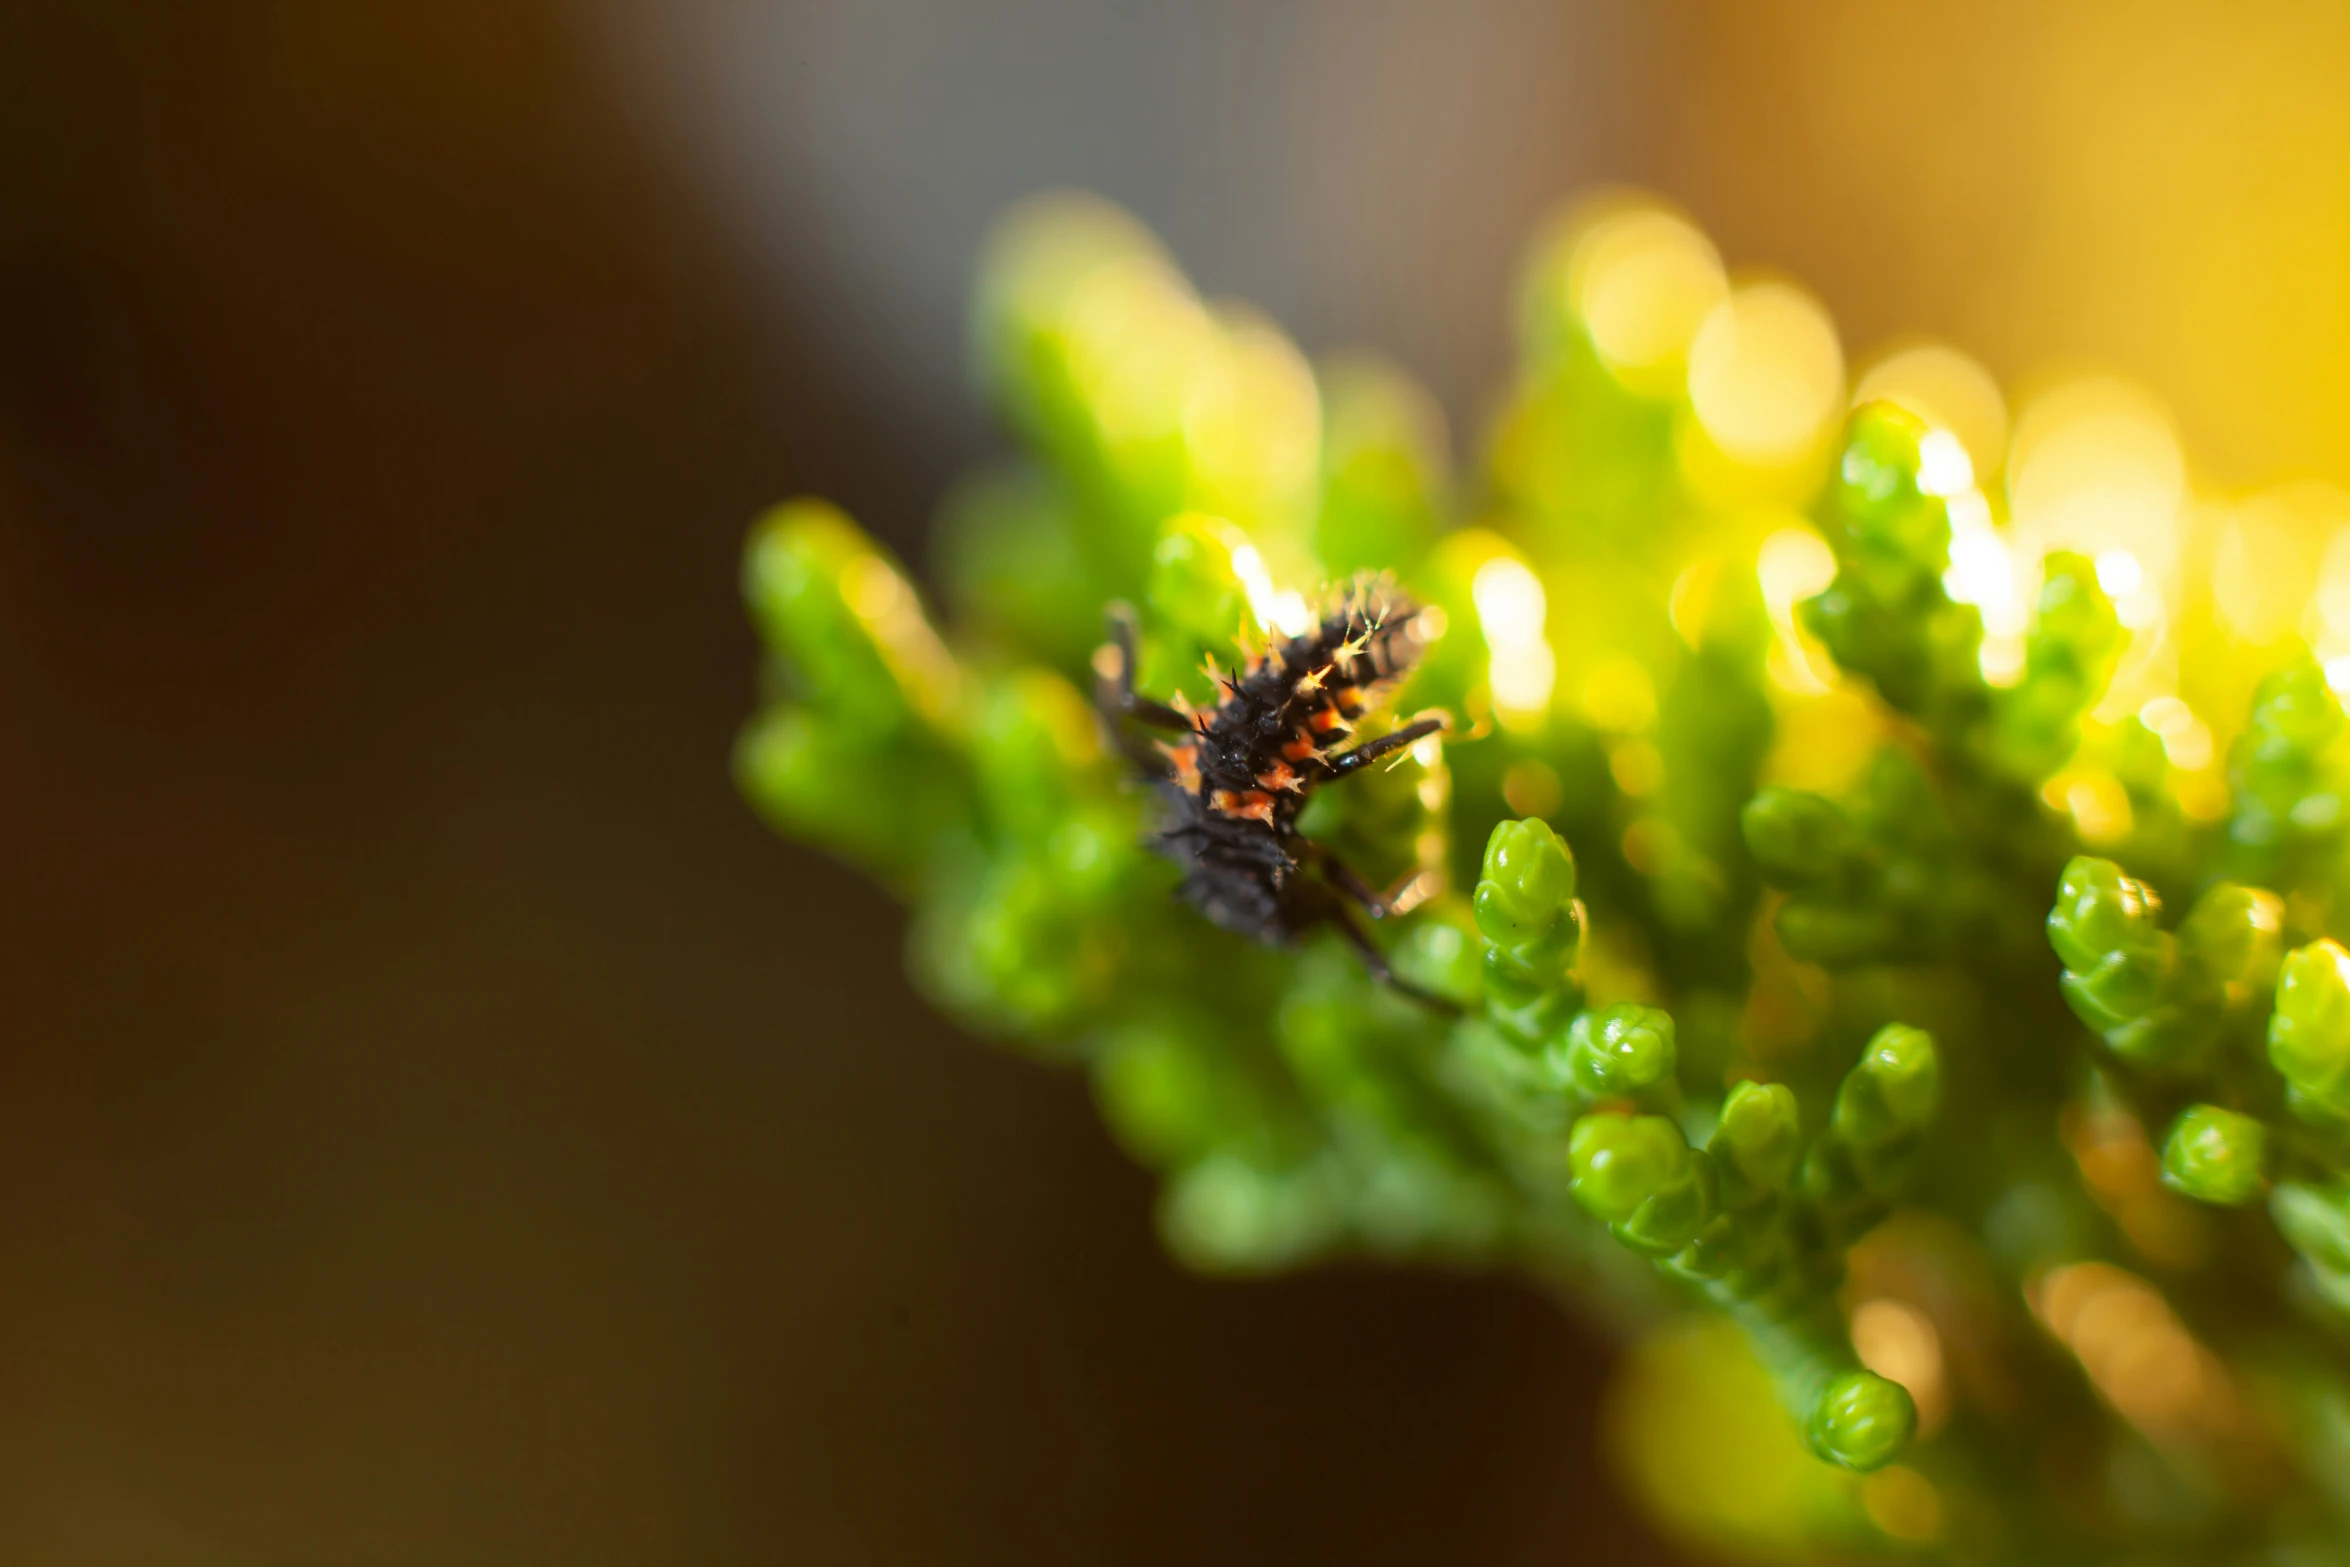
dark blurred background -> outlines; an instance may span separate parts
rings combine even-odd
[[[960,292],[987,216],[1040,185],[1085,183],[1133,207],[1211,290],[1256,298],[1316,349],[1366,341],[1421,368],[1467,430],[1506,358],[1505,292],[1516,249],[1552,201],[1594,180],[1643,182],[1687,204],[1731,256],[1807,278],[1862,348],[1908,330],[1950,335],[2008,378],[2087,358],[2143,378],[2179,408],[2190,451],[2232,483],[2343,470],[2350,276],[2350,25],[2323,7],[1402,4],[1162,5],[345,0],[329,7],[74,0],[0,15],[0,1022],[0,1551],[8,1564],[1462,1562],[1670,1559],[1613,1496],[1592,1428],[1606,1347],[1521,1286],[1356,1270],[1248,1286],[1188,1280],[1156,1251],[1146,1183],[1110,1150],[1078,1082],[974,1045],[931,1019],[899,978],[897,911],[856,877],[759,829],[727,777],[756,655],[733,596],[738,541],[755,510],[787,493],[825,492],[909,552],[938,490],[989,438],[960,383]]]

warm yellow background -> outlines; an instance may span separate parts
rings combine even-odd
[[[2176,411],[2197,479],[2233,488],[2304,476],[2350,479],[2350,61],[2350,9],[2321,4],[1837,4],[1716,4],[1669,31],[1659,66],[1669,88],[1658,181],[1714,231],[1732,261],[1761,260],[1793,272],[1823,295],[1853,350],[1913,330],[1944,336],[1979,356],[2011,389],[2086,364],[2142,379]]]

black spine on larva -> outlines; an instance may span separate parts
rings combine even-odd
[[[1207,719],[1195,751],[1204,795],[1221,789],[1245,797],[1253,791],[1272,794],[1274,817],[1285,827],[1302,805],[1306,789],[1330,776],[1326,757],[1344,747],[1356,723],[1382,703],[1419,654],[1413,627],[1419,608],[1383,581],[1357,582],[1331,604],[1314,629],[1273,646],[1246,671],[1226,680],[1223,699]]]
[[[1225,679],[1217,707],[1194,717],[1194,733],[1181,745],[1169,746],[1170,772],[1163,781],[1174,811],[1161,844],[1186,869],[1183,896],[1219,925],[1273,942],[1291,940],[1318,917],[1312,882],[1299,879],[1294,820],[1311,789],[1335,776],[1329,758],[1349,747],[1356,722],[1385,701],[1419,654],[1418,607],[1383,578],[1365,578],[1334,599],[1313,628],[1253,656],[1244,671]]]

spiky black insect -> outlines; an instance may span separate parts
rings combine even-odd
[[[1324,847],[1297,831],[1296,820],[1312,790],[1353,774],[1450,725],[1442,714],[1415,719],[1376,739],[1348,746],[1357,723],[1388,700],[1430,639],[1425,612],[1384,579],[1365,577],[1334,598],[1311,630],[1250,654],[1241,673],[1228,677],[1209,664],[1221,694],[1212,711],[1154,700],[1135,691],[1136,627],[1130,608],[1112,606],[1108,641],[1095,658],[1100,708],[1123,750],[1158,784],[1170,810],[1156,845],[1185,870],[1180,895],[1217,925],[1271,945],[1289,945],[1323,924],[1335,926],[1355,946],[1376,978],[1404,989],[1356,916],[1357,910],[1377,920],[1398,912],[1396,895],[1383,894]],[[1145,745],[1123,728],[1125,719],[1183,735],[1181,741]]]

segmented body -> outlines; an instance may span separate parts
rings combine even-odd
[[[1359,722],[1386,702],[1429,640],[1422,609],[1382,579],[1360,581],[1331,603],[1312,630],[1253,653],[1237,675],[1218,675],[1220,699],[1211,711],[1174,706],[1189,732],[1156,746],[1170,819],[1158,846],[1186,870],[1180,894],[1217,925],[1267,942],[1285,944],[1316,924],[1334,920],[1367,947],[1343,906],[1350,901],[1376,918],[1389,912],[1385,900],[1296,831],[1296,820],[1311,792],[1443,726],[1442,718],[1425,719],[1360,747],[1352,739]],[[1321,876],[1306,874],[1307,859],[1316,860]],[[1127,692],[1125,711],[1134,712],[1141,705]]]

